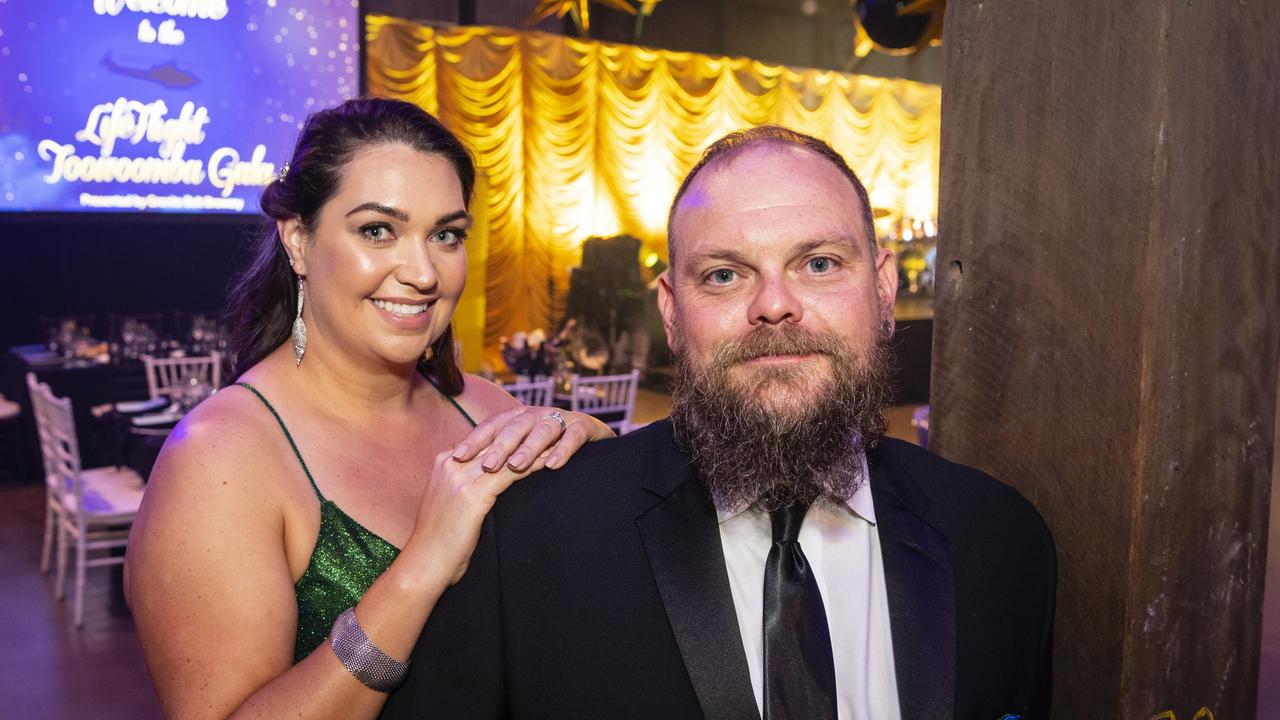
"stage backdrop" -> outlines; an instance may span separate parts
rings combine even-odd
[[[756,61],[578,40],[561,36],[485,27],[437,29],[394,18],[370,14],[365,20],[369,94],[407,99],[436,114],[472,147],[489,189],[477,197],[489,219],[485,322],[486,345],[492,346],[500,335],[550,325],[555,297],[566,290],[568,269],[579,262],[581,245],[589,236],[628,233],[643,239],[646,252],[665,258],[666,210],[682,177],[709,143],[729,131],[763,123],[777,123],[823,138],[841,152],[868,185],[873,206],[889,212],[883,220],[936,218],[941,89],[911,82],[765,64]]]
[[[356,0],[292,3],[269,0],[186,0],[182,1],[80,0],[0,2],[0,211],[257,213],[258,194],[291,154],[297,132],[308,113],[334,105],[358,93],[358,17]]]

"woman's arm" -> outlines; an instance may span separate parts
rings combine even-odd
[[[298,470],[277,459],[278,452],[249,429],[237,431],[234,424],[195,417],[179,426],[159,459],[131,537],[126,568],[129,594],[144,652],[166,718],[264,717],[371,718],[378,713],[387,695],[367,688],[343,666],[326,641],[301,663],[292,665],[298,618],[294,585],[285,549],[290,531],[284,508],[297,490],[269,480]],[[506,470],[485,473],[476,462],[460,463],[442,452],[424,492],[414,531],[397,559],[356,605],[355,613],[363,631],[384,653],[397,660],[407,659],[438,596],[465,571],[483,519],[499,493],[522,475]]]

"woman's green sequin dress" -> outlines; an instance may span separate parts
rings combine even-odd
[[[307,568],[295,585],[298,610],[298,629],[295,644],[295,663],[302,660],[323,643],[338,615],[347,608],[355,606],[374,581],[386,570],[399,554],[399,549],[372,532],[350,517],[320,492],[297,446],[279,414],[257,389],[246,383],[236,383],[252,392],[275,417],[300,463],[320,502],[321,518],[319,533]],[[450,401],[474,428],[475,421],[449,396]]]

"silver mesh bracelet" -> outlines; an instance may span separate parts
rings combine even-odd
[[[376,691],[390,693],[401,685],[407,676],[409,663],[396,661],[388,656],[371,641],[359,625],[353,608],[348,608],[339,615],[332,626],[330,644],[336,656],[351,674],[363,684]]]

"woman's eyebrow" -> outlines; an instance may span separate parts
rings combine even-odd
[[[346,215],[348,217],[359,212],[368,210],[380,213],[389,216],[402,222],[406,222],[410,219],[407,213],[397,208],[376,202],[365,202],[350,210]]]

